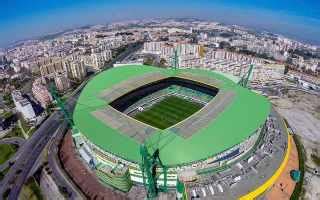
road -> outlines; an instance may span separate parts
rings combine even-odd
[[[21,147],[25,141],[23,138],[19,137],[14,137],[10,138],[5,138],[1,140],[0,139],[0,144],[8,144],[19,145],[17,146]],[[11,155],[11,158],[4,163],[0,165],[0,172],[3,171],[10,166],[10,163],[14,163],[15,161],[20,155],[22,151],[20,151],[16,152],[12,157]]]
[[[54,137],[57,135],[63,134],[67,129],[66,125],[61,112],[55,110],[47,120],[42,123],[42,124],[28,140],[24,142],[24,145],[20,147],[18,151],[14,157],[15,161],[13,165],[10,168],[6,175],[0,183],[0,200],[5,196],[10,200],[14,200],[18,199],[21,190],[23,185],[26,181],[30,172],[33,168],[41,153],[50,141],[56,142],[56,140],[52,140],[52,138],[56,139],[60,137]],[[66,177],[62,174],[61,168],[58,164],[57,159],[53,161],[51,156],[51,163],[57,176],[59,176],[55,178],[60,180],[60,183],[64,183],[65,187],[69,188],[71,193],[71,197],[76,198],[79,194],[76,189],[70,181],[66,181]],[[93,76],[86,79],[71,95],[68,99],[66,104],[66,108],[71,112],[73,111],[76,101],[82,89],[85,85]],[[132,45],[125,51],[120,54],[112,62],[108,63],[109,66],[115,63],[115,62],[123,60],[123,59],[140,48],[142,44],[135,45],[137,46]],[[51,154],[57,153],[57,147],[51,147],[54,149],[49,149]]]
[[[111,66],[116,63],[119,62],[120,62],[124,60],[130,55],[133,53],[134,53],[142,47],[143,43],[136,43],[132,44],[129,44],[128,48],[123,52],[118,55],[117,58],[116,58],[110,62],[105,65],[107,66]]]
[[[23,185],[27,179],[30,171],[33,167],[41,153],[59,127],[62,128],[63,117],[60,111],[55,111],[26,142],[18,150],[15,163],[10,167],[10,169],[4,178],[0,183],[0,199],[4,193],[9,194],[8,199],[13,200],[18,199],[19,194],[21,189]],[[81,90],[82,89],[78,89],[74,96],[67,101],[67,108],[72,111],[75,105],[76,100]],[[64,130],[66,132],[66,126]]]
[[[296,84],[284,85],[280,82],[279,83],[275,83],[264,86],[253,86],[252,89],[264,92],[265,93],[274,93],[273,97],[274,96],[282,96],[283,91],[286,90],[292,90],[299,91],[314,95],[320,95],[320,91],[312,90],[304,88],[303,87]]]
[[[12,144],[20,146],[25,142],[25,139],[24,139],[20,137],[13,137],[9,138],[5,138],[0,140],[0,144]]]
[[[17,199],[20,191],[23,185],[27,178],[29,172],[45,146],[51,137],[51,136],[60,125],[61,121],[61,113],[55,112],[48,118],[29,140],[26,141],[24,145],[19,148],[18,152],[18,156],[14,164],[10,168],[10,169],[0,184],[0,194],[3,195],[4,193],[9,194],[8,199],[12,200]]]
[[[63,191],[68,194],[68,198],[71,199],[85,199],[82,194],[70,179],[66,173],[61,165],[58,157],[59,145],[64,135],[64,131],[58,131],[57,133],[51,142],[49,146],[48,153],[48,163],[52,172],[52,177],[56,184],[61,188],[63,188]]]

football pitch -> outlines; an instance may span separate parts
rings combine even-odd
[[[156,103],[152,106],[144,111],[137,113],[133,118],[157,128],[161,129],[165,129],[185,119],[203,107],[203,105],[199,103],[194,102],[175,96],[169,96],[164,99]]]

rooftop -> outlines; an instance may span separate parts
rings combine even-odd
[[[75,124],[82,134],[86,136],[91,142],[106,151],[133,162],[140,163],[141,158],[139,149],[142,141],[123,132],[125,130],[132,130],[125,127],[126,123],[120,123],[116,126],[110,126],[109,120],[103,117],[104,115],[96,115],[97,111],[106,111],[112,109],[109,104],[114,97],[127,92],[135,88],[129,87],[125,87],[124,83],[131,83],[131,80],[145,80],[148,74],[157,74],[157,77],[174,77],[181,77],[193,79],[207,83],[214,84],[222,94],[232,94],[230,98],[226,95],[218,96],[208,103],[203,109],[207,110],[210,106],[219,108],[212,118],[208,117],[198,126],[193,129],[194,133],[187,138],[183,137],[169,129],[162,130],[154,129],[148,129],[148,138],[144,141],[148,144],[153,144],[158,143],[160,150],[160,156],[164,164],[169,166],[184,164],[208,158],[226,150],[242,142],[255,132],[265,121],[270,112],[271,106],[267,99],[246,89],[239,86],[234,82],[220,73],[197,69],[164,69],[147,66],[133,66],[113,68],[101,73],[91,80],[83,90],[80,96],[73,115]],[[117,89],[113,96],[110,89]],[[187,129],[184,127],[179,127],[182,132]],[[223,106],[214,105],[222,102]],[[122,114],[121,117],[126,119],[126,115]],[[137,85],[141,85],[141,81],[137,81]],[[136,124],[135,120],[131,120],[132,124]],[[196,113],[189,118],[196,117]]]

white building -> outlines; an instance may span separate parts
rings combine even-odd
[[[165,47],[165,42],[148,42],[144,43],[143,53],[157,54],[160,55],[163,47]]]
[[[55,81],[56,87],[58,91],[63,92],[69,89],[71,85],[70,82],[70,81],[67,76],[66,73],[59,73],[57,74],[56,74],[54,79]]]
[[[92,53],[91,55],[87,55],[83,57],[84,64],[88,66],[90,66],[97,70],[99,70],[105,65],[106,61],[108,61],[112,58],[112,54],[111,50],[107,50],[97,53]]]
[[[180,43],[160,42],[148,42],[144,43],[143,53],[147,53],[159,55],[160,55],[160,57],[170,61],[174,55],[175,51],[177,51],[177,55],[184,61],[181,61],[180,65],[188,65],[188,66],[194,63],[193,61],[189,62],[187,61],[191,60],[198,59],[200,58],[201,50],[201,46],[196,44]]]
[[[193,55],[198,56],[200,55],[200,51],[201,47],[200,45],[192,44],[175,44],[176,48],[178,51],[177,53],[180,55]]]
[[[57,58],[53,58],[51,59],[47,59],[41,62],[45,63],[43,64],[39,62],[40,68],[40,72],[42,77],[52,77],[57,73],[63,72],[67,71],[67,67],[68,63],[67,60]]]
[[[41,79],[39,78],[35,80],[32,85],[32,92],[35,98],[40,103],[43,108],[46,108],[52,101],[53,100],[51,95],[48,90],[46,86],[42,84]]]
[[[32,106],[30,102],[25,98],[22,95],[20,91],[16,90],[11,93],[13,101],[16,107],[16,110],[21,113],[22,113],[23,117],[28,121],[32,121],[35,120],[36,116]]]
[[[70,65],[69,69],[71,78],[79,80],[83,80],[85,78],[86,74],[85,65],[84,67],[84,62],[82,61],[74,61],[70,63]]]

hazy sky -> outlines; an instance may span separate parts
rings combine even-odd
[[[266,30],[276,33],[282,34],[295,39],[301,40],[320,45],[320,0],[191,0],[103,0],[0,0],[0,47],[3,47],[17,40],[28,38],[58,31],[69,28],[90,24],[104,23],[129,19],[139,19],[157,17],[196,17],[204,19],[209,19],[230,24],[244,25],[248,27]]]

